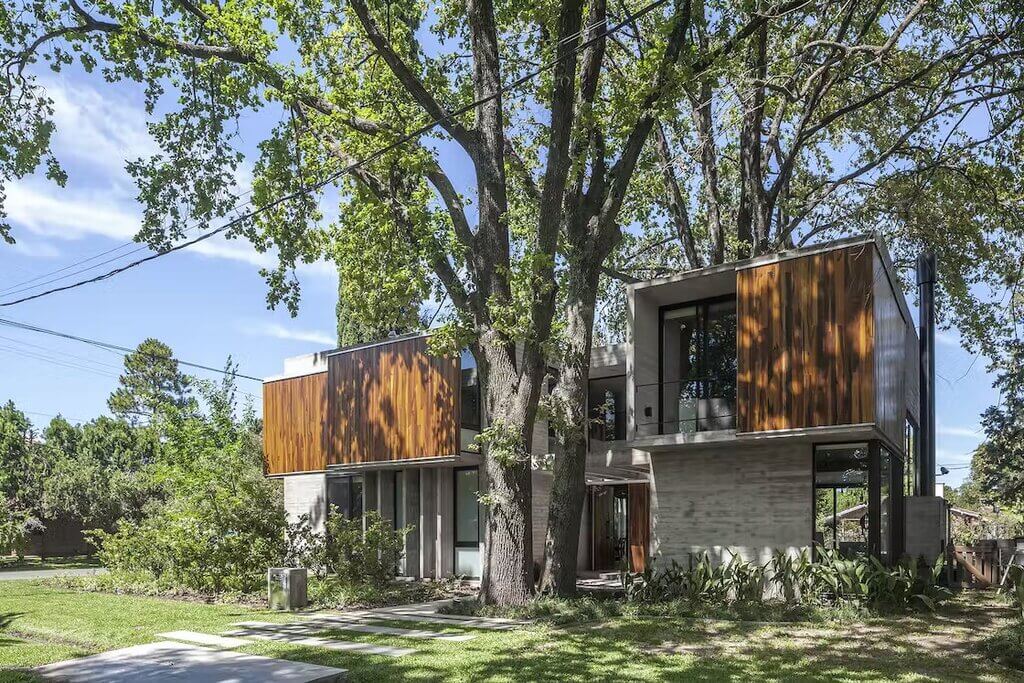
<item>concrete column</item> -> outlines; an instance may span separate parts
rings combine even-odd
[[[403,574],[415,577],[420,577],[420,562],[419,558],[420,536],[420,470],[407,469],[402,472],[404,479],[403,489],[405,497],[398,503],[404,506],[405,516],[405,525],[413,527],[406,537],[404,567]]]
[[[436,469],[436,511],[437,577],[447,577],[453,575],[454,571],[454,478],[453,469],[449,467]]]
[[[424,468],[420,471],[419,500],[419,550],[418,554],[420,570],[419,576],[423,578],[434,578],[438,575],[436,571],[437,505],[436,477],[434,468]]]
[[[303,514],[309,515],[311,527],[317,533],[323,533],[327,509],[327,482],[326,475],[321,473],[287,475],[283,477],[283,490],[284,506],[287,517],[288,523],[296,523]]]

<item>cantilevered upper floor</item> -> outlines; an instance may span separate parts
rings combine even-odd
[[[918,422],[918,336],[883,242],[866,235],[628,285],[629,330],[626,343],[594,349],[588,399],[592,420],[590,435],[592,453],[624,453],[627,467],[638,463],[637,453],[685,449],[689,445],[780,438],[852,440],[878,438],[901,451],[907,422]],[[466,447],[481,424],[479,392],[472,356],[445,358],[429,355],[425,335],[415,335],[288,359],[282,376],[267,379],[264,386],[265,454],[268,475],[372,467],[399,461],[469,464],[475,457]],[[548,426],[542,423],[536,428],[535,451],[546,452]]]
[[[634,449],[657,450],[712,441],[795,436],[854,438],[878,436],[901,449],[907,417],[916,422],[918,411],[918,336],[884,244],[872,236],[847,239],[693,271],[627,286],[630,343],[626,354],[627,440]]]

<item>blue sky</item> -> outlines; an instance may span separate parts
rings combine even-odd
[[[280,372],[282,358],[333,346],[337,279],[332,267],[325,263],[303,267],[298,274],[304,290],[300,313],[294,320],[285,310],[271,311],[266,308],[266,289],[258,267],[273,264],[273,256],[257,254],[245,241],[227,241],[218,237],[102,282],[0,310],[1,317],[132,347],[149,335],[168,343],[180,359],[220,367],[230,354],[246,375],[267,376]],[[124,170],[125,160],[144,156],[156,149],[145,128],[141,93],[129,83],[110,86],[74,70],[58,75],[47,73],[43,79],[55,104],[55,151],[69,173],[67,188],[60,188],[38,176],[8,185],[7,206],[18,245],[0,245],[0,291],[122,244],[136,232],[140,211],[133,183]],[[0,326],[0,401],[11,399],[40,426],[58,413],[77,420],[88,420],[106,410],[105,400],[115,385],[121,357],[94,347]],[[938,464],[952,466],[965,464],[979,439],[978,414],[998,399],[985,370],[986,360],[962,351],[955,330],[939,333],[937,358]],[[273,123],[270,113],[259,113],[243,124],[244,146],[255,146],[260,131]],[[459,180],[469,178],[464,158],[442,145],[441,160]],[[966,471],[960,468],[939,480],[958,485]],[[259,396],[259,384],[240,379],[240,389]],[[247,187],[246,173],[238,177],[239,186]],[[110,265],[86,274],[99,274]]]

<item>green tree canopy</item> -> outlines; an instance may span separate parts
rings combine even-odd
[[[124,363],[125,371],[119,378],[119,385],[108,399],[108,407],[114,415],[134,423],[143,418],[150,419],[161,411],[170,408],[182,408],[190,405],[189,388],[191,379],[181,371],[170,347],[156,339],[148,338],[139,344],[136,349],[125,357]]]

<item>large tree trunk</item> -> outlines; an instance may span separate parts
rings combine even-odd
[[[480,594],[484,603],[500,605],[524,605],[533,595],[531,446],[533,428],[544,365],[534,353],[523,353],[533,358],[521,358],[522,374],[518,373],[515,346],[501,342],[493,331],[483,335],[481,346],[483,361],[480,365],[488,423],[484,430],[482,491],[486,492],[483,501],[486,511],[484,534],[484,556]]]
[[[545,561],[540,586],[540,591],[568,598],[576,592],[577,561],[582,510],[586,489],[585,477],[589,420],[587,403],[593,327],[595,312],[598,275],[598,268],[603,258],[582,258],[570,268],[566,285],[566,346],[552,403],[556,428],[556,440],[553,477],[545,544]]]

